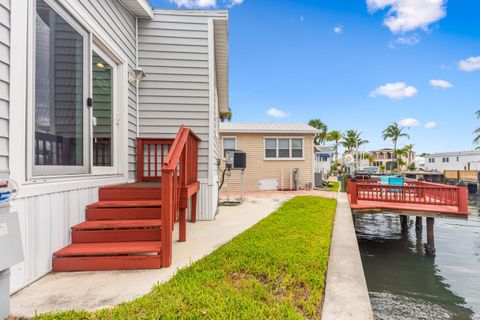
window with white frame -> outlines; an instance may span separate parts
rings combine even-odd
[[[303,145],[303,138],[280,138],[270,137],[268,138],[264,138],[264,153],[265,159],[270,160],[281,159],[303,159],[304,154]]]
[[[117,80],[122,78],[116,73],[121,64],[112,51],[100,49],[91,33],[63,7],[58,4],[56,0],[34,0],[32,28],[33,36],[33,103],[31,118],[31,129],[33,176],[47,176],[90,173],[97,174],[117,173],[116,134],[120,121],[114,122],[114,115],[119,116],[116,99],[125,91],[117,92],[120,88]],[[87,109],[87,100],[90,96],[92,101]]]
[[[224,157],[225,157],[227,152],[236,150],[236,138],[234,137],[224,137],[223,140],[223,147]]]

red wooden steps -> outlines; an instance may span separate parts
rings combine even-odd
[[[88,230],[111,229],[119,229],[142,228],[159,228],[161,225],[161,219],[138,219],[136,220],[105,220],[87,221],[76,225],[72,227],[72,230],[77,231]]]
[[[160,251],[160,241],[146,241],[142,242],[127,242],[119,243],[115,242],[107,243],[83,244],[73,244],[69,245],[64,248],[59,250],[54,253],[55,257],[87,256],[100,256],[124,254],[126,255],[131,254],[149,254],[154,253],[158,254]]]
[[[161,241],[140,241],[138,242],[116,242],[104,243],[72,244],[54,253],[53,266],[53,271],[84,271],[99,270],[144,269],[160,268],[160,259]]]
[[[72,227],[72,244],[58,251],[53,254],[53,271],[85,271],[160,268],[161,264],[160,250],[161,246],[161,209],[162,203],[158,194],[160,188],[145,188],[150,184],[144,184],[134,187],[128,185],[99,188],[99,201],[87,206],[86,213],[87,221],[83,222]]]
[[[140,208],[153,207],[161,207],[162,203],[161,200],[126,200],[122,201],[119,200],[115,201],[100,201],[92,204],[87,207],[90,208],[129,208],[136,207]]]
[[[120,200],[118,201],[135,200],[157,200],[161,199],[161,192],[160,183],[150,183],[147,182],[143,183],[133,183],[103,187],[99,189],[99,201],[113,201]]]
[[[137,208],[133,207],[120,208],[116,207],[112,208],[104,207],[87,207],[86,217],[88,221],[99,220],[120,220],[143,219],[159,219],[161,215],[160,207],[141,207]]]
[[[161,219],[138,219],[136,220],[94,220],[81,223],[72,227],[72,243],[86,243],[109,242],[120,242],[143,241],[160,241],[161,237]]]

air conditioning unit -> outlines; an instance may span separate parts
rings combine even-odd
[[[245,170],[246,168],[246,153],[242,151],[238,150],[236,151],[230,151],[226,152],[226,167],[231,170]]]

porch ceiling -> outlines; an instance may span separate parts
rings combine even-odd
[[[220,112],[228,112],[229,108],[229,97],[228,93],[229,79],[228,45],[228,19],[214,19],[214,31],[215,53],[215,57],[216,79],[219,109]]]

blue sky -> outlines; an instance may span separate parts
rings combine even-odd
[[[462,0],[312,0],[301,1],[239,0],[150,0],[153,6],[161,8],[230,8],[230,104],[233,111],[233,121],[288,122],[306,122],[314,117],[326,122],[330,130],[356,129],[363,132],[363,136],[371,142],[366,149],[387,148],[391,144],[382,140],[381,132],[389,123],[398,122],[409,127],[410,140],[402,140],[401,144],[414,143],[417,153],[474,149],[472,132],[480,125],[474,114],[480,107],[480,9],[480,1]]]

